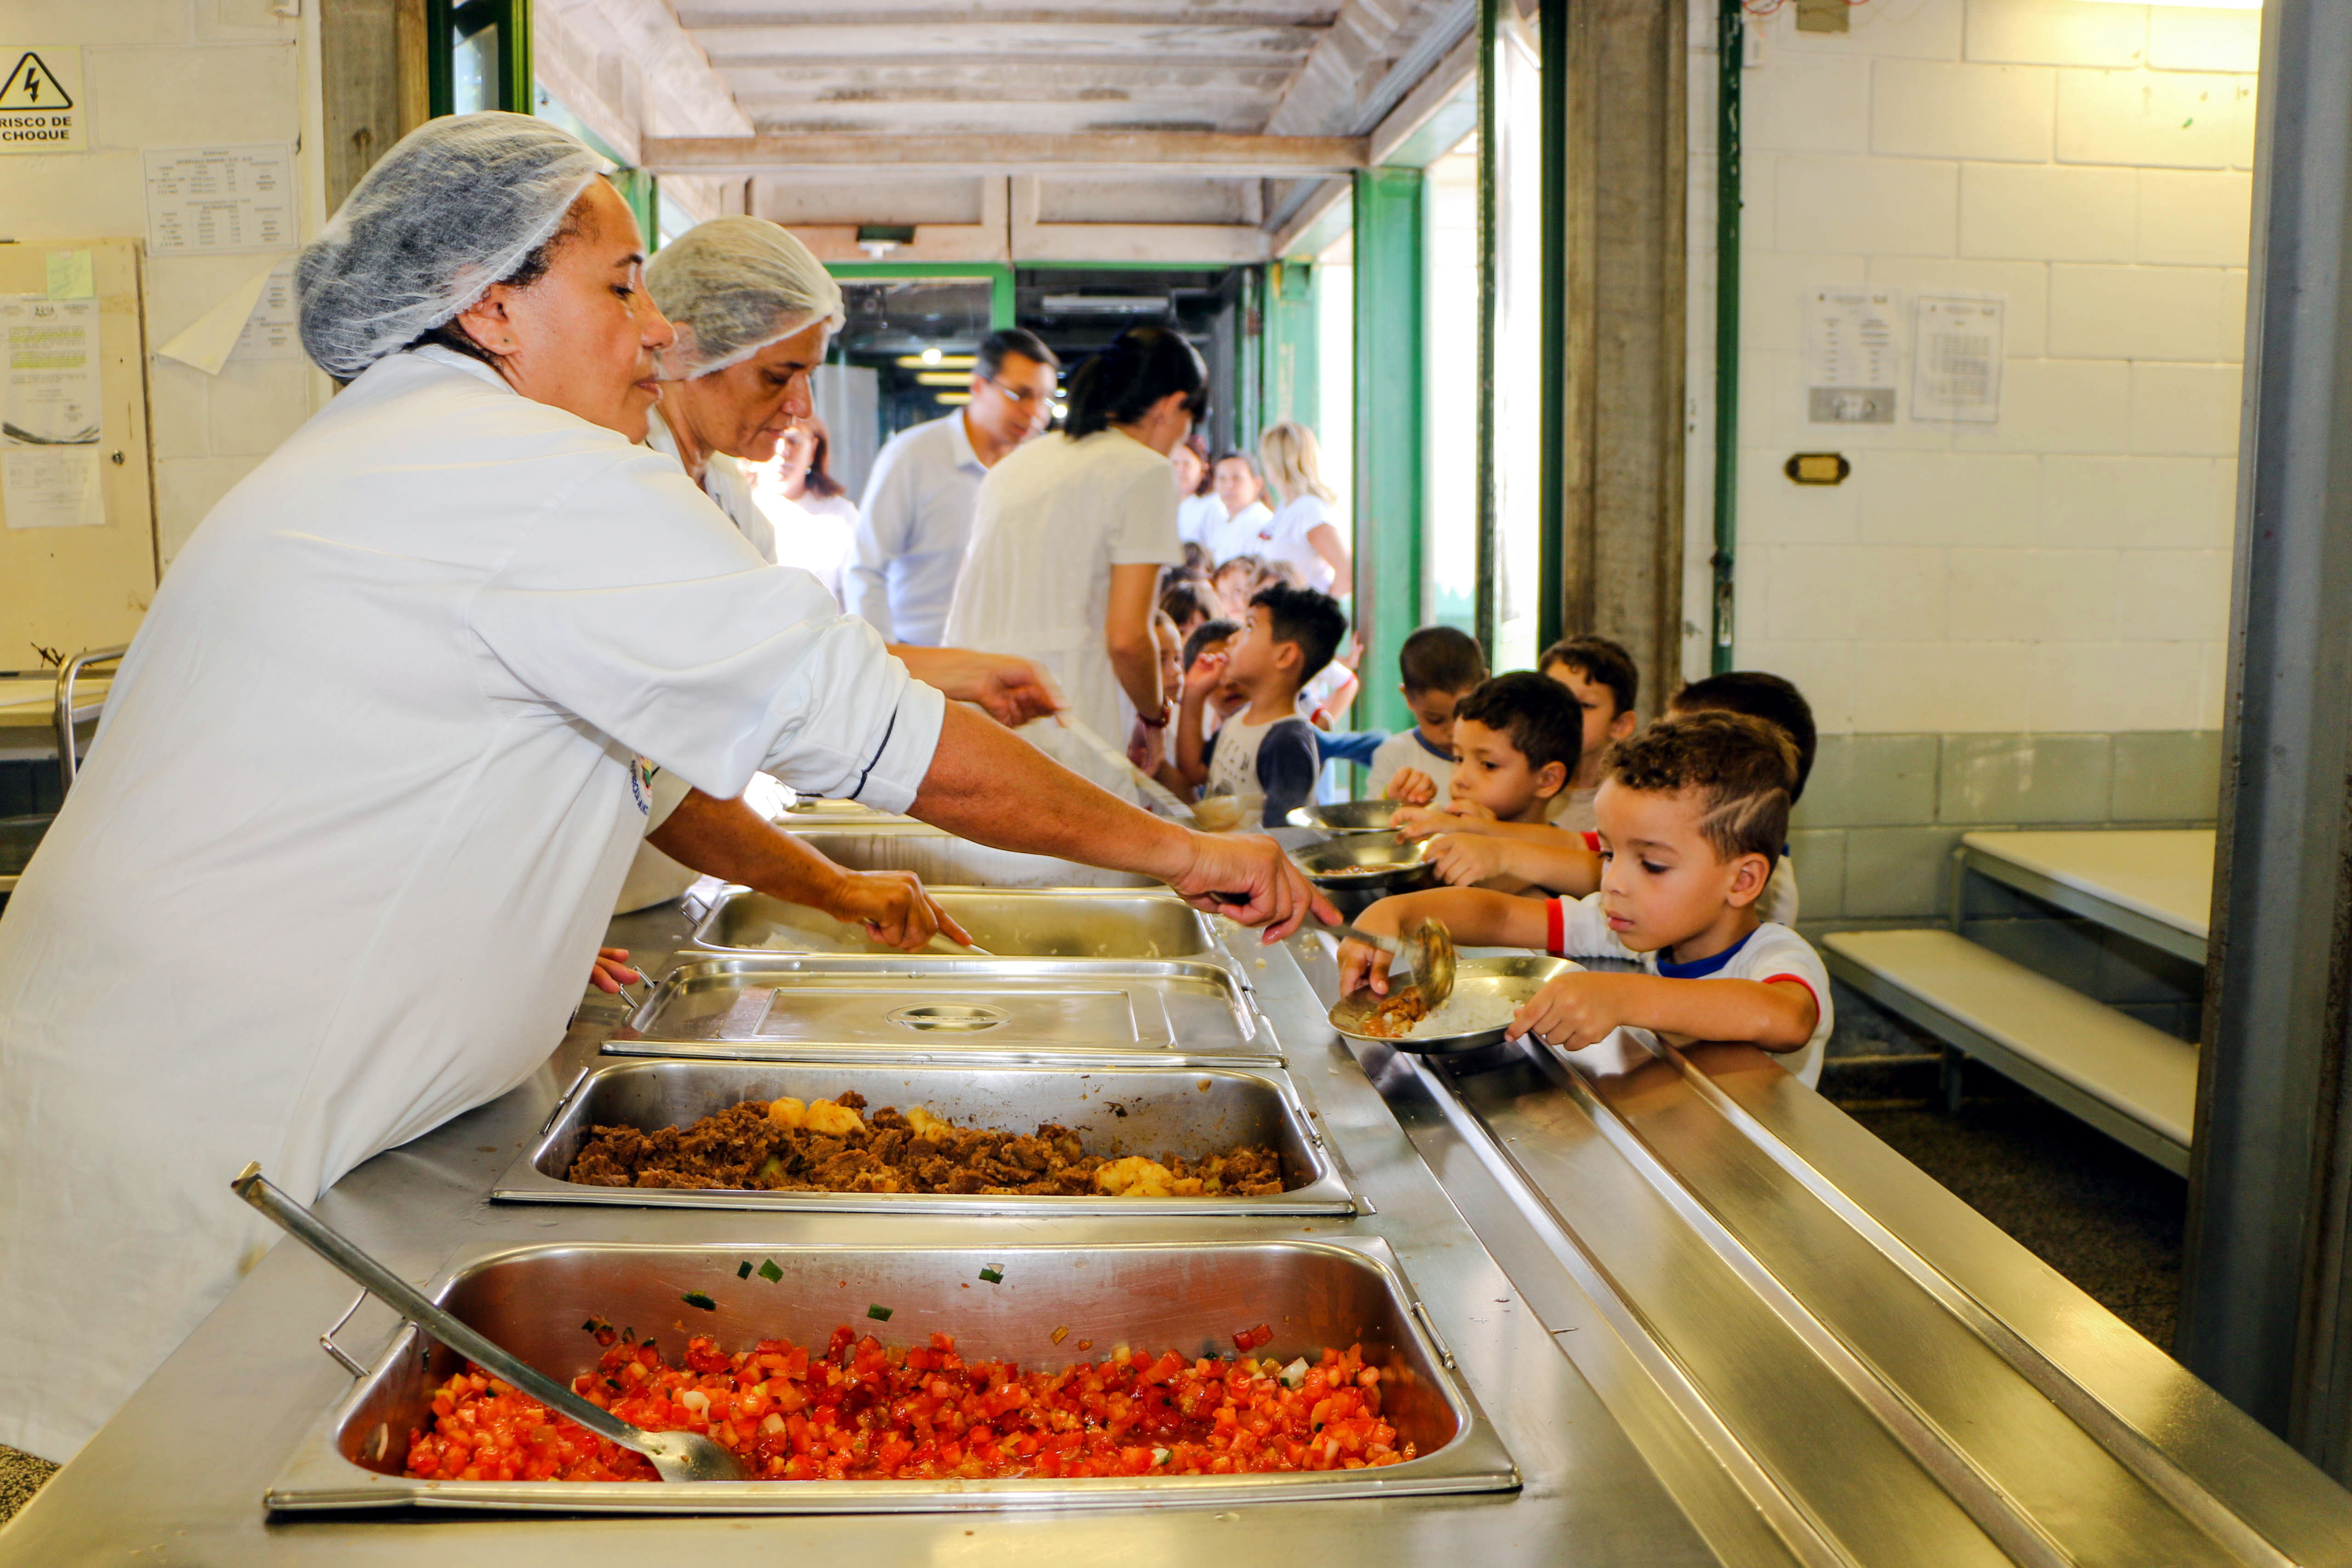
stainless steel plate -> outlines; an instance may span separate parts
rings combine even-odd
[[[1188,957],[1220,953],[1209,919],[1171,893],[1073,890],[1046,891],[930,887],[928,892],[991,955],[1006,957],[1151,959]],[[728,887],[718,895],[693,935],[698,946],[719,950],[862,954],[891,953],[860,927],[743,887]],[[962,952],[943,937],[935,937],[930,950],[950,956]]]
[[[593,1069],[568,1095],[537,1145],[509,1167],[491,1195],[502,1200],[715,1208],[917,1214],[1202,1216],[1350,1214],[1354,1197],[1285,1072],[1195,1062],[1160,1067],[882,1066],[874,1064],[665,1061],[613,1062]],[[593,1127],[625,1125],[647,1131],[681,1126],[748,1100],[833,1098],[856,1089],[872,1105],[922,1106],[961,1125],[1028,1132],[1043,1122],[1071,1127],[1090,1154],[1199,1156],[1243,1143],[1276,1147],[1282,1156],[1288,1189],[1276,1197],[1148,1198],[619,1188],[575,1184],[564,1178]]]
[[[1293,809],[1287,818],[1294,826],[1316,829],[1336,835],[1392,831],[1400,802],[1390,800],[1370,800],[1320,804],[1310,804]]]
[[[857,871],[900,870],[916,873],[928,884],[963,887],[1026,888],[1088,887],[1157,888],[1165,885],[1145,876],[1102,870],[1057,858],[992,848],[971,842],[919,822],[882,822],[849,828],[818,817],[804,827],[790,815],[782,826],[842,866]]]
[[[1107,1354],[1113,1343],[1230,1355],[1232,1333],[1263,1321],[1278,1330],[1265,1354],[1282,1357],[1355,1343],[1384,1371],[1384,1415],[1420,1449],[1418,1458],[1384,1469],[1293,1474],[1087,1479],[641,1483],[416,1481],[400,1475],[408,1431],[426,1424],[432,1390],[458,1369],[459,1358],[410,1327],[401,1329],[357,1388],[316,1422],[266,1496],[273,1511],[399,1507],[652,1513],[927,1511],[1223,1503],[1507,1490],[1520,1484],[1507,1452],[1458,1377],[1386,1245],[1376,1239],[1247,1239],[1123,1244],[1106,1235],[1089,1244],[974,1248],[793,1248],[777,1250],[748,1235],[703,1246],[553,1245],[474,1255],[457,1265],[432,1292],[442,1304],[551,1375],[568,1378],[593,1367],[598,1346],[579,1326],[591,1315],[647,1330],[670,1343],[682,1311],[730,1351],[778,1334],[821,1347],[836,1324],[878,1329],[890,1343],[922,1343],[932,1332],[952,1333],[961,1352],[1048,1369]],[[773,1259],[782,1279],[738,1278],[739,1264]],[[708,1313],[680,1307],[680,1296],[698,1290],[717,1302]],[[863,1315],[869,1301],[893,1309],[886,1331]],[[1001,1283],[977,1283],[982,1268],[1002,1271]]]
[[[1293,852],[1292,858],[1307,877],[1327,894],[1345,916],[1351,919],[1381,897],[1436,886],[1438,878],[1427,861],[1428,841],[1402,844],[1391,834],[1353,833]]]
[[[1581,966],[1566,958],[1529,954],[1456,959],[1454,999],[1507,1004],[1515,1010],[1556,976],[1581,969]],[[1400,1051],[1420,1054],[1454,1054],[1475,1051],[1502,1043],[1507,1025],[1446,1036],[1393,1038],[1368,1033],[1365,1027],[1381,998],[1365,987],[1343,998],[1328,1010],[1333,1027],[1350,1039],[1383,1044]]]
[[[975,1053],[1149,1060],[1163,1053],[1265,1057],[1277,1055],[1231,961],[805,956],[689,956],[604,1046],[607,1052],[634,1055],[707,1054],[751,1059],[823,1060],[883,1049],[898,1061]]]

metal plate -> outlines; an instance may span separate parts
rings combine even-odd
[[[1529,955],[1457,958],[1454,996],[1509,1003],[1514,1009],[1529,999],[1551,978],[1582,968],[1571,959]],[[1365,1027],[1381,998],[1365,987],[1341,999],[1329,1009],[1332,1026],[1349,1039],[1379,1043],[1402,1052],[1417,1054],[1454,1054],[1477,1051],[1503,1043],[1507,1025],[1444,1037],[1400,1038],[1369,1034]]]
[[[1108,871],[1054,857],[992,848],[963,840],[916,821],[847,828],[816,818],[804,827],[789,814],[782,826],[841,866],[858,871],[898,870],[915,873],[928,884],[961,887],[1025,888],[1162,888],[1165,884],[1138,874]]]
[[[671,1338],[683,1293],[699,1290],[718,1303],[691,1325],[732,1351],[775,1335],[821,1346],[837,1323],[866,1328],[866,1302],[889,1304],[888,1343],[922,1343],[933,1331],[954,1333],[961,1352],[1049,1370],[1104,1354],[1116,1343],[1201,1354],[1232,1354],[1231,1333],[1262,1321],[1278,1330],[1265,1354],[1280,1357],[1357,1343],[1386,1372],[1384,1414],[1422,1454],[1397,1466],[1335,1472],[1085,1479],[642,1483],[415,1481],[399,1474],[406,1433],[425,1424],[433,1389],[459,1368],[459,1357],[404,1325],[357,1388],[316,1423],[266,1495],[273,1511],[397,1507],[652,1513],[934,1511],[1243,1502],[1513,1490],[1520,1482],[1507,1450],[1457,1376],[1387,1246],[1377,1239],[1254,1239],[944,1249],[870,1247],[774,1249],[746,1238],[706,1246],[551,1245],[474,1256],[448,1273],[432,1294],[450,1310],[551,1375],[569,1378],[593,1367],[598,1346],[579,1327],[592,1314]],[[737,1277],[740,1263],[772,1259],[782,1272],[778,1282]],[[1001,1284],[974,1283],[986,1266],[1003,1271]]]
[[[1391,800],[1369,800],[1300,806],[1288,812],[1288,820],[1293,826],[1316,829],[1335,835],[1389,832],[1394,829],[1394,817],[1402,803]]]
[[[1381,897],[1437,886],[1437,873],[1427,863],[1428,840],[1404,845],[1389,834],[1352,833],[1292,852],[1292,858],[1305,875],[1329,897],[1346,917],[1352,918]]]
[[[604,1047],[610,1053],[635,1055],[711,1054],[751,1059],[820,1060],[881,1050],[902,1061],[975,1052],[1147,1060],[1166,1053],[1266,1057],[1276,1055],[1231,960],[1097,960],[831,956],[688,956]]]
[[[1283,1071],[1193,1063],[1160,1067],[882,1066],[872,1064],[664,1061],[614,1062],[591,1070],[558,1109],[543,1136],[502,1176],[491,1196],[509,1201],[798,1211],[1055,1216],[1097,1214],[1131,1217],[1351,1214],[1356,1205],[1347,1183]],[[1077,1131],[1088,1154],[1199,1156],[1243,1143],[1274,1146],[1281,1155],[1289,1189],[1275,1197],[1169,1198],[812,1192],[607,1187],[572,1183],[564,1177],[593,1127],[625,1125],[647,1131],[681,1126],[748,1100],[835,1098],[855,1089],[873,1106],[922,1106],[963,1126],[1025,1131],[1050,1122]]]
[[[941,908],[993,956],[1157,960],[1219,954],[1210,919],[1171,893],[1067,890],[1045,891],[935,887],[927,889]],[[895,951],[874,940],[863,927],[838,921],[822,912],[734,885],[719,893],[693,935],[698,946],[717,950],[886,955]],[[950,957],[963,953],[945,937],[935,937],[929,950]]]

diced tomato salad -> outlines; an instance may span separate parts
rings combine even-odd
[[[1004,1361],[966,1361],[945,1333],[920,1348],[887,1347],[843,1325],[820,1356],[781,1339],[730,1356],[706,1335],[689,1339],[681,1366],[669,1366],[651,1344],[614,1343],[572,1386],[584,1397],[642,1428],[704,1432],[731,1451],[754,1478],[782,1479],[1057,1478],[1321,1471],[1392,1465],[1416,1456],[1381,1415],[1381,1369],[1363,1364],[1360,1346],[1325,1351],[1287,1387],[1275,1361],[1133,1354],[1043,1374]],[[471,1364],[436,1391],[431,1425],[411,1433],[406,1474],[434,1479],[656,1480],[650,1462],[593,1435]]]

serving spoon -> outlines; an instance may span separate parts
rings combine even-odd
[[[657,1432],[642,1429],[597,1406],[520,1360],[437,1304],[262,1176],[257,1162],[249,1164],[230,1184],[238,1196],[388,1306],[488,1372],[596,1435],[647,1458],[666,1482],[749,1479],[732,1454],[709,1437],[690,1432]]]
[[[1443,921],[1433,917],[1421,920],[1399,937],[1377,935],[1344,922],[1331,924],[1330,929],[1343,936],[1379,949],[1406,962],[1413,971],[1422,997],[1432,1010],[1443,1006],[1452,994],[1455,975],[1455,951],[1449,930]]]

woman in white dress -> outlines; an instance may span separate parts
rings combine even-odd
[[[843,573],[853,549],[859,507],[829,471],[830,435],[823,421],[812,414],[791,426],[782,436],[772,468],[762,469],[775,477],[774,495],[797,508],[791,519],[801,527],[793,543],[779,547],[789,551],[791,560],[820,578],[838,602],[842,601]]]
[[[1352,570],[1349,548],[1333,508],[1337,497],[1319,474],[1319,446],[1311,428],[1288,420],[1268,427],[1261,435],[1260,451],[1267,476],[1283,503],[1261,529],[1255,551],[1269,560],[1286,561],[1297,568],[1308,587],[1343,596],[1351,591]]]
[[[969,552],[946,624],[947,642],[978,650],[1028,653],[1057,679],[1075,716],[1108,745],[1118,745],[1138,717],[1157,727],[1172,717],[1151,627],[1160,568],[1182,559],[1167,455],[1188,435],[1205,398],[1206,371],[1198,353],[1172,329],[1143,326],[1129,329],[1082,365],[1069,382],[1066,427],[1020,447],[992,468],[980,489]]]
[[[433,120],[383,154],[297,267],[300,336],[313,361],[349,385],[214,507],[166,575],[119,672],[89,758],[0,921],[0,1443],[65,1461],[225,1296],[276,1235],[226,1185],[250,1159],[307,1202],[359,1163],[506,1092],[539,1070],[561,1040],[644,822],[640,756],[727,801],[761,768],[797,787],[910,812],[971,838],[1160,875],[1210,908],[1231,888],[1280,936],[1321,906],[1270,841],[1223,841],[1149,816],[1082,782],[996,725],[912,679],[863,622],[836,616],[813,578],[766,564],[671,460],[640,446],[671,329],[641,289],[643,239],[594,152],[544,120],[488,113]],[[658,841],[684,861],[706,859],[705,821],[681,807]]]
[[[1209,529],[1223,522],[1225,508],[1213,490],[1206,446],[1196,431],[1172,451],[1170,457],[1179,499],[1178,524],[1181,541],[1187,545],[1198,545],[1207,550]]]

